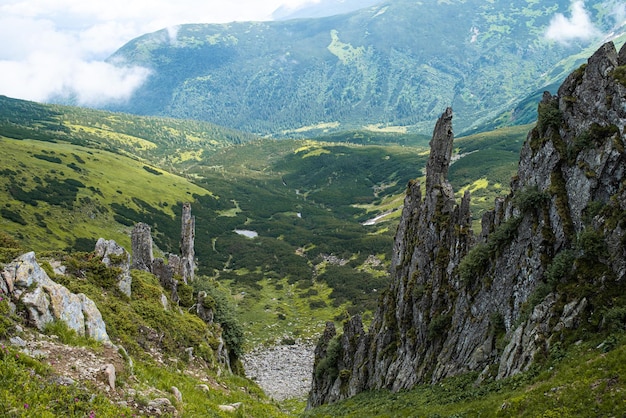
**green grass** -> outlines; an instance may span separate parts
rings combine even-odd
[[[132,417],[132,411],[128,408],[113,404],[103,394],[92,394],[92,387],[68,386],[59,385],[51,381],[51,372],[48,366],[39,361],[3,345],[0,348],[0,415],[6,417],[55,417],[59,416],[72,417]]]
[[[106,151],[92,150],[70,144],[0,138],[0,143],[5,157],[0,162],[0,171],[4,172],[0,180],[0,193],[3,197],[3,209],[19,213],[24,223],[12,222],[8,219],[0,219],[3,229],[18,238],[26,246],[36,251],[72,247],[78,237],[95,242],[100,237],[113,239],[130,249],[129,228],[114,221],[115,212],[110,208],[115,204],[143,212],[143,208],[133,198],[139,198],[173,221],[180,211],[179,202],[193,200],[192,194],[206,195],[210,192],[195,185],[183,178],[164,172],[160,175],[151,174],[135,161]],[[81,185],[69,200],[54,202],[52,198],[56,187],[61,192],[66,191],[69,180]],[[53,156],[62,162],[58,163],[36,157],[40,155]],[[34,194],[38,187],[45,193]]]
[[[178,404],[171,395],[167,395],[183,416],[232,416],[219,410],[218,405],[242,402],[244,406],[237,416],[272,417],[284,416],[278,405],[267,398],[256,384],[240,376],[219,369],[214,351],[218,345],[217,338],[221,333],[229,343],[227,327],[233,323],[221,314],[232,301],[216,298],[216,323],[206,324],[196,316],[184,310],[175,309],[165,310],[161,303],[162,294],[169,294],[161,287],[157,278],[148,273],[133,270],[132,295],[130,299],[118,291],[114,279],[118,271],[106,267],[91,253],[75,253],[67,256],[57,252],[56,258],[65,257],[64,264],[68,267],[66,276],[55,276],[46,264],[42,263],[54,280],[64,285],[72,292],[85,294],[96,303],[107,326],[107,332],[114,343],[125,348],[134,363],[132,378],[128,370],[117,373],[116,384],[122,391],[133,389],[140,393],[138,402],[148,402],[152,388],[169,394],[171,386],[176,386],[184,395],[183,404]],[[58,416],[87,417],[93,410],[97,417],[130,417],[135,411],[113,404],[89,385],[64,387],[50,382],[52,371],[44,362],[4,347],[4,342],[0,351],[0,416]],[[59,336],[59,341],[69,345],[85,346],[97,352],[101,348],[98,344],[77,336],[60,323],[52,323],[45,332]],[[15,324],[21,321],[18,316],[11,316],[5,296],[0,299],[0,311],[3,319],[0,323],[0,338],[15,335]],[[184,350],[193,346],[194,359],[190,361]],[[163,362],[157,362],[149,353],[159,352]],[[208,394],[199,387],[203,383],[212,387]],[[232,365],[236,371],[238,364],[233,356]]]
[[[269,345],[280,344],[283,339],[302,339],[306,341],[315,342],[320,333],[324,328],[326,321],[339,317],[346,312],[348,302],[335,307],[330,296],[333,290],[327,284],[318,282],[312,284],[304,283],[302,287],[295,283],[291,283],[286,279],[264,279],[257,282],[257,290],[243,290],[235,296],[240,320],[245,330],[246,348],[254,348],[265,344]],[[234,289],[239,289],[235,282],[228,285]]]

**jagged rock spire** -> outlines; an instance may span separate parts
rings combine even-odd
[[[453,115],[452,108],[448,107],[438,120],[434,129],[432,138],[430,142],[430,154],[426,168],[426,193],[429,195],[433,188],[441,186],[447,183],[447,177],[452,155],[454,136],[452,126],[452,119]]]
[[[356,316],[344,325],[344,333],[339,339],[342,354],[332,366],[342,372],[325,375],[319,369],[320,365],[327,366],[329,328],[316,351],[316,370],[308,403],[309,407],[335,401],[369,389],[389,388],[397,390],[410,387],[432,373],[444,340],[440,335],[434,336],[434,332],[444,334],[452,317],[452,291],[456,285],[449,277],[449,271],[467,251],[472,239],[468,192],[460,205],[456,204],[452,188],[447,178],[453,148],[452,109],[448,107],[436,124],[431,142],[431,152],[426,169],[426,193],[422,196],[420,183],[414,180],[409,183],[403,209],[394,244],[391,269],[392,273],[390,289],[385,295],[368,332],[364,332],[360,317]],[[433,332],[430,328],[431,320],[440,323]]]
[[[195,260],[194,239],[195,241],[195,217],[191,215],[191,203],[184,203],[182,210],[181,241],[181,274],[182,278],[185,283],[192,282],[194,279],[194,273],[196,265]]]
[[[147,271],[151,271],[153,259],[153,241],[151,235],[151,230],[150,226],[144,223],[137,223],[134,227],[131,234],[132,264],[130,268]]]
[[[626,211],[626,87],[621,66],[626,65],[626,44],[618,54],[611,41],[601,47],[587,62],[566,79],[556,97],[547,93],[539,105],[537,126],[530,132],[521,152],[518,174],[511,183],[511,194],[495,201],[495,209],[484,216],[480,243],[469,250],[473,242],[469,212],[469,193],[457,206],[447,178],[453,139],[450,108],[446,110],[435,127],[426,174],[426,192],[423,198],[418,181],[410,182],[394,244],[390,288],[384,295],[368,331],[364,334],[358,316],[344,326],[344,333],[332,341],[339,341],[340,350],[330,350],[329,331],[316,351],[316,365],[322,365],[331,373],[316,370],[308,406],[337,401],[364,391],[385,388],[393,390],[408,389],[419,383],[436,383],[447,377],[470,371],[482,371],[481,378],[504,378],[526,370],[538,353],[549,353],[554,336],[568,328],[573,328],[595,315],[596,322],[604,288],[623,293],[626,280],[626,230],[623,215]],[[550,280],[581,280],[586,293],[580,295],[558,294],[558,287]],[[548,279],[548,272],[558,256],[566,261],[567,276]],[[579,248],[581,234],[592,237],[603,250]],[[550,293],[533,307],[533,296],[543,286],[553,286]],[[588,209],[593,206],[602,208],[598,216]],[[503,349],[495,343],[503,338],[508,343]],[[597,265],[598,269],[590,270],[589,263]],[[337,355],[329,361],[328,351]]]

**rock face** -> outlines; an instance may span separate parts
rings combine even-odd
[[[606,44],[564,82],[555,98],[547,92],[539,105],[538,124],[529,134],[521,153],[518,174],[512,181],[510,195],[495,202],[495,209],[483,216],[481,236],[474,238],[471,231],[468,193],[456,204],[451,186],[446,180],[452,147],[451,109],[445,111],[435,127],[427,169],[424,197],[417,182],[410,182],[393,249],[390,288],[385,294],[367,333],[358,316],[345,323],[342,336],[335,336],[334,327],[329,326],[318,344],[309,407],[349,397],[366,390],[387,388],[395,391],[410,388],[419,383],[435,383],[446,377],[470,371],[483,371],[483,377],[503,378],[527,370],[538,352],[548,352],[555,336],[577,326],[596,309],[601,291],[624,291],[626,270],[626,199],[624,130],[626,119],[626,45],[618,54],[612,42]],[[583,295],[558,290],[575,282],[595,284]],[[505,341],[505,348],[498,348],[497,339]]]
[[[194,272],[196,267],[195,260],[195,252],[194,248],[195,236],[195,217],[191,215],[191,207],[190,203],[184,203],[182,211],[181,240],[181,244],[180,249],[181,253],[180,262],[180,273],[183,281],[186,284],[194,280]]]
[[[108,241],[101,238],[96,242],[95,253],[102,258],[102,262],[108,267],[115,267],[120,269],[121,271],[118,277],[118,287],[122,293],[129,297],[131,296],[131,291],[132,279],[130,273],[130,268],[131,256],[127,251],[113,240]]]
[[[1,273],[0,288],[5,293],[10,295],[13,303],[21,303],[26,309],[29,322],[40,330],[44,329],[46,325],[56,320],[64,321],[68,327],[74,330],[80,335],[86,336],[98,341],[110,342],[102,316],[94,302],[83,294],[72,294],[68,289],[52,280],[36,261],[35,253],[31,252],[21,256],[5,266]]]
[[[131,234],[132,256],[132,268],[146,271],[150,271],[151,269],[153,258],[153,243],[151,235],[151,230],[150,226],[144,223],[139,223],[135,225]]]
[[[136,224],[131,234],[132,250],[132,268],[150,272],[159,278],[161,283],[164,288],[171,291],[172,300],[178,303],[178,278],[186,284],[194,280],[194,272],[196,267],[194,246],[195,234],[195,218],[191,214],[191,203],[184,203],[182,210],[181,240],[180,255],[169,254],[167,264],[163,258],[153,259],[153,243],[150,226],[143,223]]]

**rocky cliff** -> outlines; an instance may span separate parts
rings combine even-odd
[[[446,377],[472,371],[481,372],[480,379],[508,377],[527,369],[538,355],[549,353],[551,347],[570,333],[601,330],[614,301],[611,295],[624,293],[626,269],[626,199],[624,129],[626,122],[626,46],[618,54],[613,43],[607,43],[563,83],[555,97],[546,92],[538,108],[538,124],[529,134],[521,152],[518,174],[512,181],[510,195],[495,202],[495,209],[483,216],[481,233],[474,238],[470,224],[469,193],[457,203],[447,177],[453,145],[452,110],[447,109],[435,126],[426,173],[425,189],[417,182],[409,183],[403,212],[394,243],[390,287],[381,298],[379,308],[367,333],[358,315],[344,324],[343,334],[338,336],[330,322],[317,346],[312,388],[308,403],[310,407],[347,398],[365,390],[387,388],[397,391],[422,383],[435,383]]]

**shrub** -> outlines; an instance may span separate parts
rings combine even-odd
[[[145,166],[144,164],[143,169],[152,174],[157,175],[162,175],[163,173],[148,166]]]
[[[319,379],[326,376],[330,381],[334,381],[337,377],[339,373],[338,366],[338,362],[341,356],[341,352],[342,350],[339,336],[334,336],[329,342],[326,351],[326,356],[321,359],[315,368],[315,376]]]
[[[193,282],[195,292],[204,291],[207,295],[204,303],[214,303],[214,321],[220,324],[223,330],[223,337],[224,341],[233,354],[237,357],[243,355],[244,334],[243,329],[237,317],[236,306],[232,301],[231,296],[226,291],[219,288],[212,282],[208,278],[200,276]]]
[[[8,300],[8,296],[0,291],[0,337],[7,337],[9,331],[13,324],[13,322],[11,319],[11,310],[9,306]]]
[[[327,305],[325,301],[321,300],[313,300],[309,302],[309,305],[310,309],[314,310],[315,309],[321,309],[326,307]]]
[[[0,211],[0,215],[4,218],[15,223],[17,223],[24,226],[28,224],[26,220],[22,217],[20,213],[11,210],[7,208],[1,208]]]
[[[622,306],[614,306],[606,311],[604,315],[603,322],[603,327],[611,332],[622,331],[626,330],[626,307]]]
[[[593,219],[603,211],[606,205],[600,201],[591,201],[587,206],[583,212],[583,220],[586,225],[592,224]]]
[[[459,264],[459,274],[462,281],[467,284],[485,272],[489,260],[490,254],[487,244],[483,243],[479,243],[472,248],[461,261]]]
[[[562,120],[562,114],[558,106],[558,101],[554,100],[546,103],[543,102],[539,104],[538,109],[538,119],[537,126],[540,132],[544,133],[550,126],[554,129],[558,129],[561,124]]]
[[[57,157],[39,154],[34,155],[35,158],[53,163],[59,164],[63,163],[61,159]]]
[[[538,208],[542,207],[548,201],[550,197],[546,192],[540,192],[536,185],[532,187],[528,187],[518,192],[515,196],[513,201],[515,205],[519,207],[519,208],[522,213],[526,213]]]
[[[446,331],[450,327],[452,319],[451,314],[440,314],[431,319],[428,326],[428,338],[432,340],[444,336]]]
[[[193,292],[193,287],[182,282],[177,285],[177,291],[179,298],[179,302],[180,306],[187,308],[191,307],[194,303]]]
[[[0,231],[0,248],[7,248],[20,249],[21,247],[20,243],[13,237],[10,235],[2,231]]]
[[[607,246],[603,234],[590,227],[588,227],[579,234],[577,241],[577,247],[582,253],[582,259],[588,262],[599,262],[600,258],[607,254]]]
[[[557,284],[564,279],[567,279],[571,275],[576,257],[574,250],[565,250],[558,253],[553,259],[551,264],[547,267],[545,275],[547,283],[551,286],[552,289],[555,289]]]

